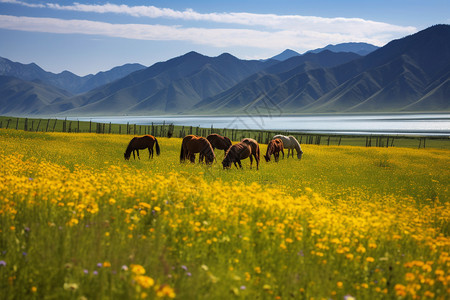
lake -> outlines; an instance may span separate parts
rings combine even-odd
[[[331,115],[271,116],[254,116],[250,115],[238,116],[145,116],[116,116],[67,118],[72,120],[89,121],[102,123],[133,124],[142,125],[161,124],[165,122],[166,124],[173,123],[174,125],[200,127],[208,128],[212,126],[216,128],[239,129],[276,130],[285,131],[311,133],[345,134],[421,135],[428,136],[450,136],[450,113],[435,113],[433,114],[369,114],[347,115]]]

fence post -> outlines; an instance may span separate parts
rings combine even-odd
[[[24,131],[28,131],[28,118],[25,118],[24,123]]]
[[[55,131],[56,123],[57,125],[57,120],[56,118],[53,126],[52,131],[53,133]]]
[[[41,119],[39,119],[37,127],[35,131],[37,132],[39,130],[40,122],[41,124]]]

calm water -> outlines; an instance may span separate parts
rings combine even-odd
[[[162,116],[136,117],[132,116],[106,117],[89,117],[71,118],[72,120],[89,121],[107,123],[126,124],[149,125],[153,122],[154,124],[171,123],[176,125],[208,127],[234,129],[249,129],[291,131],[320,133],[341,134],[376,134],[446,136],[450,136],[450,114],[392,114],[370,115],[334,115],[288,116],[191,116]]]

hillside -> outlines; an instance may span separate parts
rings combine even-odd
[[[78,94],[83,93],[106,84],[123,77],[135,71],[145,68],[145,66],[138,64],[124,64],[126,65],[116,67],[108,71],[98,73],[94,75],[90,74],[82,77],[76,75],[68,71],[64,71],[58,74],[46,71],[34,63],[28,64],[23,64],[0,57],[0,75],[14,77],[27,81],[40,81],[44,83],[67,91],[73,94]]]
[[[57,113],[68,108],[57,106],[56,104],[60,101],[70,96],[70,94],[63,90],[37,82],[28,82],[14,77],[4,76],[0,76],[0,114],[5,115],[20,115],[39,114],[44,107],[46,113]],[[51,103],[56,110],[52,111],[48,109]]]
[[[207,111],[235,113],[250,105],[256,100],[274,104],[282,112],[322,113],[327,112],[388,112],[411,111],[442,111],[449,110],[449,95],[448,83],[450,68],[450,25],[440,25],[432,27],[413,35],[389,43],[385,46],[365,56],[337,66],[315,68],[304,66],[286,73],[272,74],[255,78],[254,82],[234,87],[223,93],[197,104],[194,111]]]
[[[217,94],[228,89],[247,77],[275,63],[274,61],[249,61],[241,60],[229,54],[223,54],[217,57],[208,57],[195,52],[191,52],[165,62],[158,63],[144,70],[133,73],[117,81],[79,96],[70,98],[67,102],[74,103],[76,108],[64,113],[73,115],[102,113],[113,114],[174,113],[184,112],[203,99]]]

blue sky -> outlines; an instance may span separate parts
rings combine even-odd
[[[194,51],[210,56],[216,56],[226,52],[243,59],[259,59],[271,57],[287,49],[292,49],[300,53],[328,45],[349,42],[365,42],[381,46],[392,40],[414,33],[435,24],[450,24],[450,0],[382,0],[378,1],[334,0],[287,0],[269,1],[265,0],[189,1],[178,0],[164,1],[137,0],[55,1],[0,0],[0,56],[22,63],[34,62],[46,70],[56,73],[68,70],[78,75],[94,74],[127,63],[140,63],[146,66]]]

